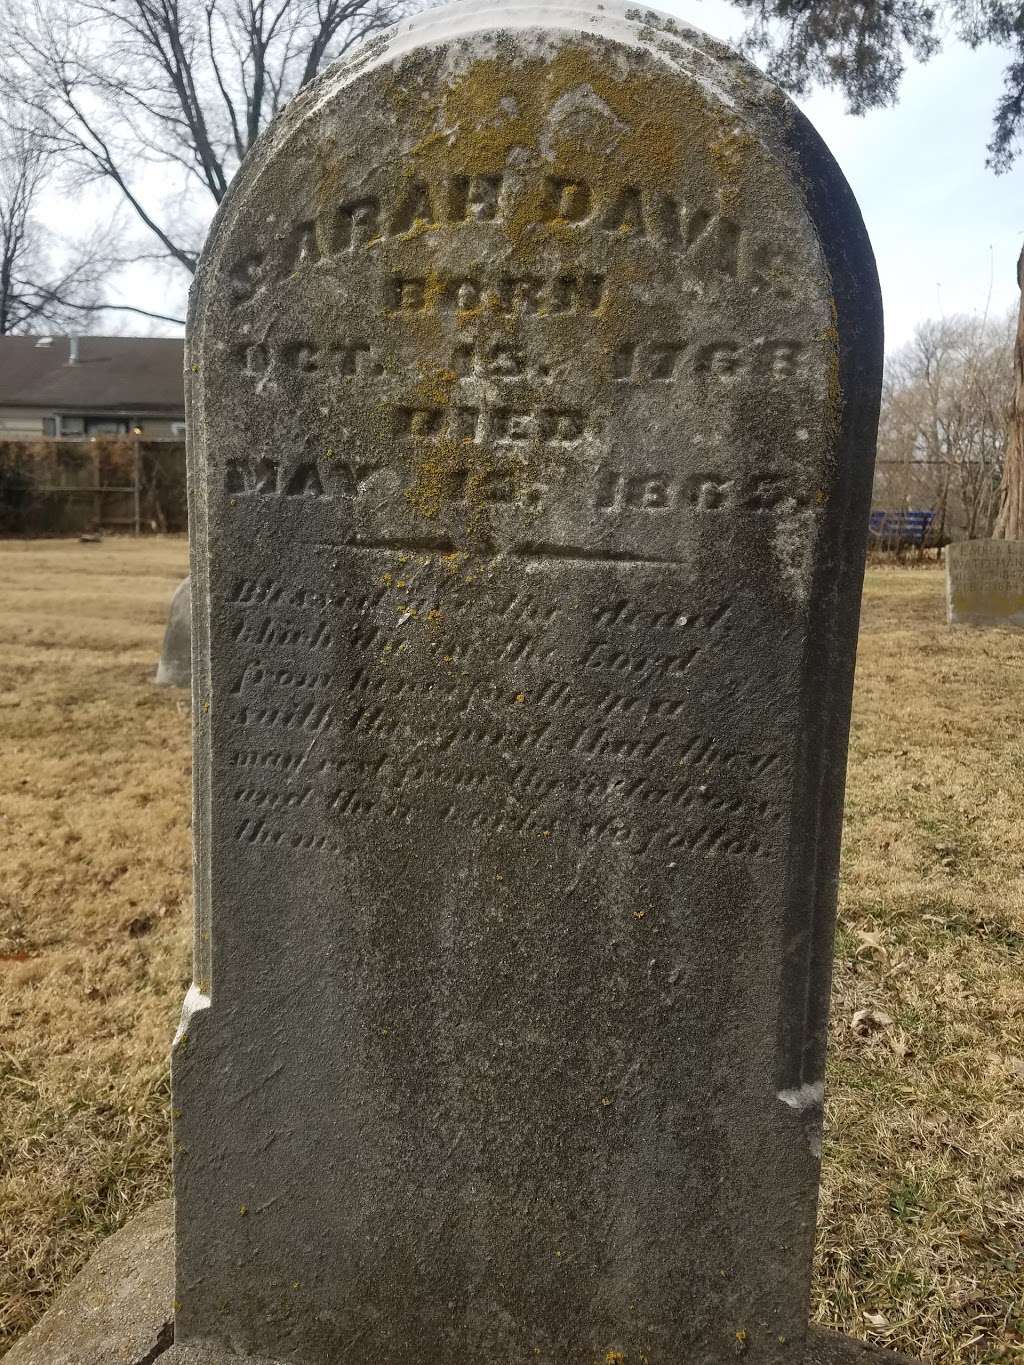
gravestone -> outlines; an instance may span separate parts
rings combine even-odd
[[[949,625],[962,624],[980,626],[1024,627],[1024,542],[987,540],[953,543],[945,548],[947,614]]]
[[[159,686],[169,686],[187,688],[191,686],[191,602],[190,581],[187,577],[176,590],[172,598],[155,683]]]
[[[878,280],[858,209],[832,158],[801,115],[751,67],[711,39],[643,9],[452,4],[374,40],[299,97],[246,162],[219,215],[194,292],[189,335],[192,573],[196,605],[196,968],[174,1054],[178,1338],[295,1362],[608,1362],[804,1362],[820,1151],[822,1085],[846,743],[882,360]]]

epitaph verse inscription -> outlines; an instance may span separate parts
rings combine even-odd
[[[733,604],[657,609],[657,596],[613,599],[565,620],[574,609],[571,595],[560,604],[544,577],[505,576],[457,554],[437,558],[377,552],[378,586],[356,596],[344,589],[355,573],[350,555],[326,546],[316,589],[271,578],[238,579],[231,597],[234,639],[242,644],[230,718],[235,737],[228,762],[238,772],[236,841],[250,849],[310,850],[349,857],[357,845],[354,824],[410,824],[416,814],[490,833],[612,845],[636,855],[685,853],[700,858],[777,858],[783,811],[772,799],[787,753],[757,735],[725,743],[720,718],[693,702],[693,693],[712,687],[722,706],[734,704],[751,685],[732,637]],[[488,614],[479,612],[480,591],[488,591]]]
[[[804,1365],[842,767],[881,354],[874,273],[855,206],[814,137],[769,86],[698,35],[613,5],[535,28],[526,10],[433,11],[311,88],[246,165],[205,254],[189,342],[196,655],[197,969],[175,1055],[179,1337],[311,1365],[351,1355],[408,1365],[444,1360],[716,1365],[740,1351],[759,1365]]]

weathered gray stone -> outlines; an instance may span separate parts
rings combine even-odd
[[[175,1052],[179,1343],[216,1342],[309,1365],[358,1355],[393,1365],[509,1361],[804,1362],[818,1173],[824,1052],[846,741],[881,368],[880,302],[871,252],[850,190],[806,120],[752,68],[706,37],[641,9],[569,5],[450,5],[370,44],[303,94],[241,169],[205,253],[190,316],[191,518],[196,619],[197,970]]]
[[[173,1246],[172,1203],[168,1200],[149,1209],[106,1240],[45,1315],[4,1357],[5,1365],[147,1365],[163,1356],[172,1343],[172,1280]]]
[[[948,624],[1024,628],[1024,541],[998,541],[986,540],[950,544],[945,551]]]
[[[138,1217],[104,1244],[40,1323],[5,1356],[6,1365],[155,1365],[262,1365],[277,1365],[275,1361],[232,1353],[220,1347],[172,1345],[174,1276],[172,1204],[168,1200]],[[907,1358],[879,1352],[834,1333],[811,1329],[807,1365],[868,1365],[874,1359],[895,1365]]]
[[[187,688],[191,686],[191,602],[190,579],[186,578],[175,591],[171,601],[161,654],[155,681],[158,686],[169,686]]]

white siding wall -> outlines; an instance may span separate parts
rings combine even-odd
[[[42,437],[43,433],[43,418],[53,415],[51,410],[24,408],[25,409],[0,407],[0,438]],[[143,436],[153,438],[169,438],[175,435],[173,428],[178,419],[143,418],[139,423],[143,430]]]
[[[43,417],[48,414],[39,409],[0,408],[0,436],[43,436]]]

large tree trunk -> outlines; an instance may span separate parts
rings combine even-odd
[[[1024,540],[1024,251],[1021,252],[1017,268],[1018,283],[1022,291],[1014,353],[1014,388],[1009,419],[1009,429],[1000,499],[1001,503],[993,535],[997,539]]]

